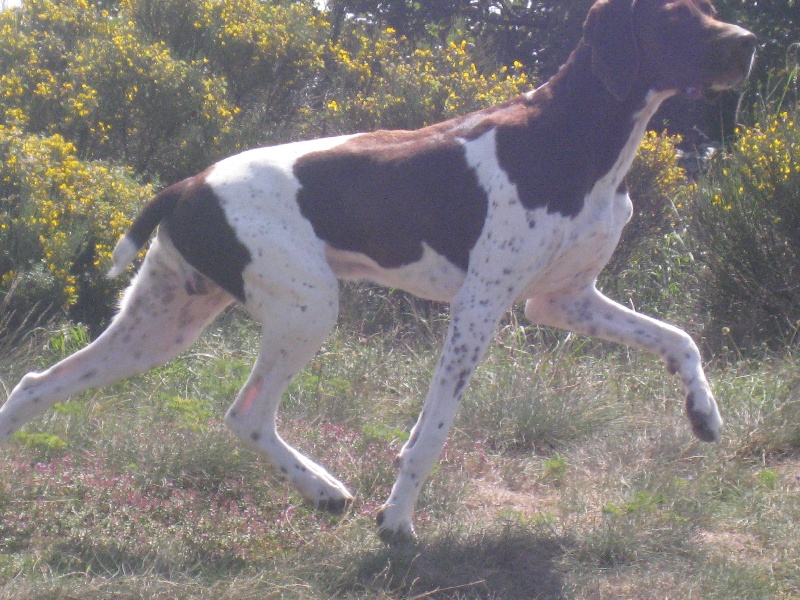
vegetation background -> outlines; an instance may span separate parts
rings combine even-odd
[[[800,126],[798,84],[800,14],[796,0],[717,0],[722,18],[750,27],[761,40],[756,69],[747,87],[694,108],[675,101],[657,116],[629,177],[636,214],[599,286],[617,300],[686,328],[701,343],[727,425],[723,442],[712,446],[695,443],[683,418],[678,386],[651,357],[525,324],[516,310],[508,315],[465,400],[454,434],[420,503],[417,547],[387,550],[374,537],[373,518],[393,479],[392,461],[416,416],[446,323],[446,308],[371,286],[346,286],[339,328],[286,396],[281,430],[350,485],[359,498],[350,513],[336,518],[311,512],[257,457],[237,446],[220,419],[254,361],[256,330],[239,311],[226,312],[190,353],[149,374],[73,399],[19,433],[0,453],[0,598],[654,598],[800,598],[800,555],[796,527],[800,513],[800,384],[797,343],[800,326]],[[509,98],[550,77],[576,44],[590,0],[333,0],[323,9],[310,0],[24,0],[21,6],[0,12],[0,383],[6,394],[26,371],[45,367],[87,343],[109,320],[122,282],[105,281],[111,247],[153,191],[245,147],[378,128],[415,128]]]

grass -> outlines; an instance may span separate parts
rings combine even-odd
[[[422,335],[401,331],[336,331],[288,392],[280,417],[282,434],[345,481],[358,498],[346,515],[335,517],[309,510],[261,459],[238,444],[220,420],[253,363],[257,332],[240,314],[228,313],[186,355],[150,373],[64,403],[28,427],[0,452],[0,598],[290,598],[592,599],[661,598],[800,598],[800,557],[795,526],[800,518],[800,359],[791,347],[781,355],[715,361],[708,372],[727,422],[723,442],[712,446],[695,441],[683,416],[680,386],[653,358],[564,336],[522,329],[512,316],[504,326],[468,392],[442,459],[421,497],[416,516],[419,545],[397,549],[385,548],[374,535],[374,516],[394,480],[392,462],[417,415],[436,356],[441,323],[427,321]],[[86,342],[80,328],[40,329],[0,353],[0,382],[8,390],[25,371],[48,364]]]

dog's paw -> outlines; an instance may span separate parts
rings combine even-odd
[[[290,482],[308,504],[316,508],[334,513],[341,513],[353,502],[354,498],[344,485],[322,467],[303,457],[296,457],[297,462],[292,470],[282,468],[282,471],[288,471],[288,478]]]
[[[686,399],[686,407],[687,415],[691,424],[694,435],[703,442],[717,442],[721,438],[722,420],[715,401],[710,393],[704,390],[699,392],[689,392]]]
[[[319,510],[323,510],[332,514],[342,514],[353,504],[353,497],[348,495],[348,497],[336,498],[327,497],[317,500],[315,507]]]
[[[400,520],[396,523],[391,522],[391,507],[384,505],[379,511],[376,517],[378,529],[378,535],[383,542],[390,546],[402,546],[416,543],[416,537],[411,520]]]

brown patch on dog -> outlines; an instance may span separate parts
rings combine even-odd
[[[610,171],[631,133],[634,123],[633,116],[643,105],[643,95],[623,103],[617,102],[591,73],[590,48],[583,46],[571,56],[570,70],[564,70],[551,81],[549,86],[532,95],[524,114],[515,115],[520,122],[499,125],[497,133],[498,156],[500,164],[517,188],[522,203],[528,210],[546,206],[548,212],[574,218],[582,210],[585,198],[596,182]]]
[[[211,187],[205,183],[204,175],[200,174],[168,188],[180,193],[173,209],[164,219],[162,223],[174,246],[191,266],[234,296],[240,302],[245,303],[244,283],[242,274],[244,269],[251,260],[250,252],[238,239],[234,230],[228,222],[218,200]]]
[[[293,169],[302,186],[297,197],[302,214],[311,222],[317,236],[338,249],[365,254],[386,269],[417,262],[422,256],[424,243],[462,269],[467,270],[469,253],[480,235],[487,214],[487,196],[466,160],[464,147],[455,139],[452,123],[416,131],[380,131],[359,136],[333,149],[309,154],[300,158]]]

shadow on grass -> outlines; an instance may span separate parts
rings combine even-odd
[[[336,587],[340,593],[379,591],[388,592],[401,598],[435,598],[439,599],[468,598],[539,599],[543,600],[562,598],[563,573],[559,562],[565,551],[563,542],[556,537],[540,534],[521,527],[505,527],[501,529],[469,534],[446,534],[433,540],[398,548],[389,548],[352,557],[351,566],[345,573],[340,573]]]

